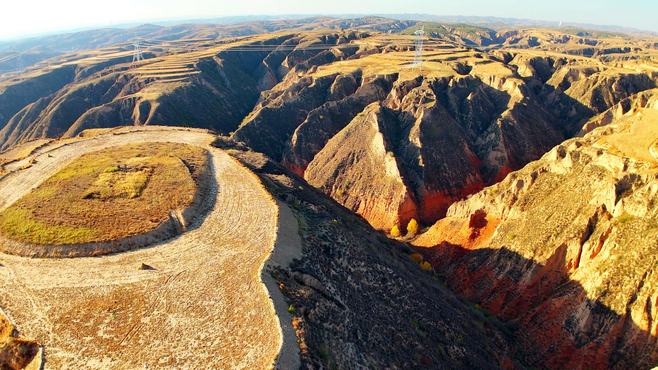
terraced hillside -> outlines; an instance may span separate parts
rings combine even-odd
[[[120,125],[172,124],[212,129],[224,133],[234,130],[257,101],[261,90],[270,88],[299,63],[318,57],[318,63],[327,62],[354,52],[355,48],[348,48],[352,52],[331,49],[363,35],[352,31],[342,33],[309,31],[304,33],[282,33],[214,41],[202,40],[163,44],[147,54],[148,58],[136,65],[129,64],[130,52],[110,48],[82,54],[78,59],[54,63],[48,67],[31,71],[20,76],[0,83],[0,140],[4,149],[18,143],[45,137],[71,137],[86,129],[113,127]]]
[[[368,28],[383,32],[403,30],[417,22],[413,21],[401,21],[377,17],[366,17],[351,19],[338,19],[326,17],[313,17],[298,19],[277,19],[279,18],[237,22],[230,19],[218,19],[216,23],[192,23],[164,26],[146,24],[130,28],[107,28],[0,42],[0,81],[22,73],[27,69],[42,67],[61,59],[77,59],[79,52],[121,45],[124,50],[132,50],[134,42],[140,42],[142,47],[160,51],[174,44],[185,47],[197,42],[212,42],[218,39],[253,35],[289,29],[323,29]]]

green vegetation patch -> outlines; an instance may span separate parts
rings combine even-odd
[[[169,218],[171,211],[188,207],[194,199],[203,174],[207,171],[208,154],[204,149],[183,144],[165,143],[145,143],[110,148],[82,156],[61,170],[0,214],[0,231],[5,237],[26,243],[60,245],[107,241],[144,233],[157,227]]]
[[[131,199],[139,197],[145,188],[152,172],[152,168],[146,160],[140,167],[118,166],[112,166],[102,172],[82,196],[87,199],[100,199],[104,200],[118,198],[126,198]]]
[[[93,229],[85,227],[71,227],[63,225],[50,224],[50,225],[33,218],[31,212],[25,209],[12,207],[3,212],[0,216],[0,229],[9,231],[6,234],[10,237],[25,236],[29,236],[29,239],[23,239],[36,244],[50,244],[54,241],[63,244],[70,243],[74,243],[79,240],[84,240],[92,238],[95,234]]]

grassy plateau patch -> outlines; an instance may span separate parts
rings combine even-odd
[[[207,152],[203,149],[182,144],[166,143],[145,143],[115,147],[84,155],[54,175],[37,188],[0,214],[0,233],[11,239],[29,243],[59,245],[106,241],[144,233],[155,228],[168,219],[171,210],[182,209],[190,205],[194,198],[201,175],[207,170]]]

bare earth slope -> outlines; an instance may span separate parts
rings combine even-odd
[[[376,231],[367,223],[317,190],[295,179],[284,169],[260,154],[236,149],[233,144],[227,144],[227,151],[252,169],[275,196],[290,207],[298,221],[301,244],[300,254],[291,264],[272,269],[273,275],[290,305],[292,323],[299,345],[303,369],[401,368],[457,369],[462,368],[495,369],[512,366],[515,362],[509,349],[505,329],[476,310],[472,305],[460,301],[437,281],[432,272],[424,271],[410,257],[411,250],[404,244],[390,240],[383,234]]]
[[[30,168],[0,180],[0,196],[2,207],[6,207],[49,175],[82,153],[109,146],[135,142],[168,141],[192,144],[209,148],[216,182],[214,207],[198,227],[170,241],[141,250],[97,258],[55,259],[33,259],[0,254],[0,304],[25,337],[34,339],[44,346],[47,368],[168,368],[177,367],[200,368],[267,368],[274,362],[282,342],[278,321],[266,290],[260,280],[260,270],[274,243],[277,219],[277,206],[255,176],[221,151],[207,146],[213,137],[205,132],[153,127],[143,130],[120,130],[100,137],[75,142],[41,154]],[[143,263],[154,269],[139,269]]]
[[[309,165],[306,171],[309,184],[333,195],[335,199],[367,218],[375,228],[384,228],[392,224],[405,223],[416,214],[415,204],[400,173],[401,169],[391,151],[391,139],[397,129],[395,119],[389,111],[375,103],[365,110],[343,130],[335,136],[330,141]],[[376,201],[381,197],[389,199],[387,204]],[[378,209],[377,206],[388,206],[388,209]]]
[[[8,170],[13,172],[0,179],[0,199],[4,208],[81,154],[114,145],[168,141],[200,146],[209,150],[216,183],[213,209],[197,227],[170,241],[135,251],[94,258],[36,259],[0,254],[0,306],[24,336],[42,344],[47,368],[63,368],[270,368],[277,358],[283,342],[281,327],[297,338],[286,338],[286,356],[281,356],[281,365],[296,363],[294,346],[298,346],[303,366],[423,367],[453,368],[458,367],[495,368],[512,364],[504,331],[438,285],[432,274],[423,271],[408,257],[409,249],[378,234],[367,224],[309,186],[294,186],[292,178],[262,171],[273,166],[264,157],[247,152],[245,161],[294,210],[294,221],[289,210],[280,215],[277,206],[255,175],[220,150],[207,145],[215,137],[202,130],[156,127],[114,129],[89,138],[52,142],[21,162],[10,163]],[[298,251],[283,249],[274,262],[272,273],[287,301],[274,292],[279,320],[260,277],[261,270],[277,239],[280,248],[303,249]],[[299,222],[300,239],[276,235],[278,226],[296,232],[289,222]],[[289,315],[280,315],[290,304]]]
[[[498,316],[519,326],[518,341],[529,365],[550,368],[593,369],[645,369],[658,365],[658,222],[658,152],[658,100],[654,91],[635,96],[626,106],[635,108],[620,111],[610,123],[604,124],[604,118],[614,116],[610,111],[594,119],[600,127],[581,137],[564,142],[537,161],[510,175],[502,182],[451,206],[446,216],[413,242],[442,273],[452,289]]]

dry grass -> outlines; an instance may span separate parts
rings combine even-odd
[[[437,77],[450,76],[455,74],[454,70],[446,64],[432,61],[424,62],[421,70],[412,66],[414,59],[414,52],[390,52],[390,53],[370,55],[359,59],[353,59],[341,61],[319,67],[314,74],[315,77],[325,76],[337,73],[351,73],[357,70],[362,70],[365,76],[400,73],[402,79],[410,79],[421,74],[430,77]]]
[[[651,163],[657,163],[658,159],[652,155],[651,149],[658,139],[658,127],[655,122],[658,122],[658,110],[645,109],[641,114],[631,116],[624,119],[618,124],[625,128],[618,133],[604,137],[599,141],[602,146],[610,145],[624,156]]]
[[[495,76],[503,78],[511,78],[515,76],[514,71],[503,64],[480,59],[475,57],[475,52],[458,48],[433,50],[429,47],[423,51],[423,62],[420,68],[413,65],[415,51],[401,51],[373,54],[357,59],[349,59],[321,66],[314,72],[314,76],[319,77],[339,73],[343,74],[361,70],[365,76],[399,73],[401,80],[412,79],[420,75],[430,78],[439,78],[459,75],[451,64],[455,62],[459,62],[473,66],[473,75]]]
[[[133,199],[139,197],[145,188],[152,173],[151,161],[142,160],[137,167],[136,165],[111,166],[104,170],[86,191],[82,197],[86,199],[97,199],[106,200],[118,198],[124,198]],[[175,158],[165,158],[175,163]],[[172,167],[177,164],[171,163]]]
[[[153,229],[168,219],[171,210],[186,208],[192,201],[196,192],[196,182],[206,167],[207,155],[203,149],[182,144],[155,143],[151,144],[136,144],[111,148],[84,155],[57,173],[37,188],[0,214],[0,231],[9,238],[24,242],[39,244],[71,244],[112,240],[128,236],[140,234]]]

